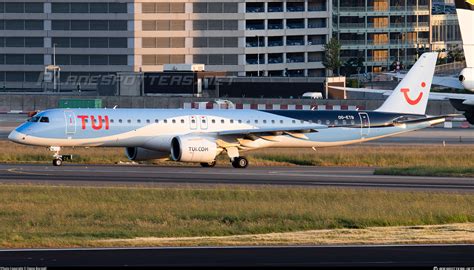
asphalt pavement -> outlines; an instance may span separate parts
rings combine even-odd
[[[177,248],[96,249],[42,250],[8,250],[0,251],[0,266],[58,267],[65,266],[85,267],[98,266],[190,266],[208,267],[213,266],[305,266],[328,267],[340,266],[363,267],[394,267],[407,266],[440,267],[449,267],[474,266],[474,245],[445,245],[385,246],[321,246],[299,247],[253,247]]]
[[[474,192],[474,178],[444,177],[395,176],[373,175],[374,168],[328,167],[250,167],[246,169],[236,169],[229,167],[203,168],[199,167],[171,167],[136,165],[75,165],[67,164],[61,167],[55,167],[51,165],[13,164],[0,164],[0,183],[29,183],[98,186],[135,185],[207,185],[211,186],[224,185],[290,186],[319,187],[323,186],[330,187],[345,187],[391,189],[436,190]]]

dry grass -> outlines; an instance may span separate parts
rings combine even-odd
[[[344,245],[377,244],[385,245],[392,244],[474,244],[474,223],[462,223],[460,224],[417,226],[377,227],[372,227],[364,229],[342,229],[316,230],[296,232],[247,235],[204,237],[156,238],[151,237],[145,238],[99,240],[91,243],[100,246],[107,246],[111,247],[116,246],[130,247],[145,246],[252,246],[289,245]]]
[[[5,248],[38,247],[67,247],[100,246],[98,240],[145,238],[209,237],[218,236],[252,235],[327,229],[366,229],[371,227],[412,226],[474,222],[474,196],[470,194],[462,194],[435,192],[418,192],[321,188],[315,189],[293,188],[243,188],[231,187],[212,189],[182,188],[107,188],[65,187],[22,185],[0,185],[0,246]]]
[[[329,166],[411,167],[415,165],[429,167],[474,167],[474,146],[455,146],[415,145],[402,146],[378,145],[363,145],[358,145],[320,149],[316,152],[310,149],[268,149],[246,153],[254,166],[289,166],[296,165]],[[50,163],[52,158],[50,152],[44,147],[23,146],[6,141],[0,141],[0,148],[4,150],[0,152],[0,162],[14,163],[29,162]],[[115,164],[128,161],[124,154],[124,148],[92,148],[86,149],[82,148],[66,149],[64,153],[73,154],[75,163]],[[229,167],[229,162],[225,156],[220,156],[219,163]],[[176,163],[165,162],[167,165]]]

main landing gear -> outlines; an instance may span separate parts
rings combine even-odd
[[[231,161],[233,167],[235,168],[239,168],[244,169],[242,168],[247,168],[249,164],[249,161],[244,157],[239,157],[241,156],[237,157],[236,157],[232,160]]]
[[[72,155],[61,155],[59,154],[61,149],[60,147],[55,147],[53,146],[48,149],[51,151],[56,153],[53,155],[53,159],[54,158],[52,162],[53,166],[62,166],[63,162],[64,161],[68,161],[72,160]]]
[[[249,164],[248,160],[244,157],[236,157],[232,159],[231,158],[231,163],[234,168],[247,168]],[[211,161],[213,162],[205,163],[200,163],[201,166],[205,168],[212,168],[216,166],[216,161]]]
[[[230,159],[231,163],[234,168],[238,168],[243,169],[248,167],[249,163],[249,161],[244,157],[239,155],[239,149],[236,147],[230,147],[225,149]]]
[[[244,157],[239,155],[239,150],[235,147],[230,147],[225,149],[230,159],[231,165],[235,168],[243,169],[248,167],[249,163],[248,159]],[[209,162],[200,163],[201,166],[205,168],[211,168],[216,166],[216,160]]]

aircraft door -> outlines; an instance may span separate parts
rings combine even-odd
[[[208,126],[208,121],[207,116],[201,116],[200,119],[200,128],[203,130],[207,130]]]
[[[197,117],[195,116],[191,116],[189,117],[190,129],[192,130],[196,130],[197,128]]]
[[[370,121],[369,117],[367,113],[359,113],[359,115],[361,122],[361,137],[364,138],[368,136],[370,132]]]
[[[68,135],[72,135],[76,133],[76,120],[75,113],[71,111],[65,111],[64,114],[65,114],[66,128],[66,134]]]

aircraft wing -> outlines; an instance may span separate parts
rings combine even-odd
[[[464,90],[465,88],[464,87],[457,77],[434,76],[433,79],[432,84],[435,85],[447,87],[457,89]],[[402,79],[404,78],[406,74],[396,73],[385,73],[383,74],[391,76],[395,78]]]
[[[329,88],[339,90],[344,90],[352,92],[372,93],[377,93],[382,94],[387,96],[391,94],[393,90],[371,89],[373,88],[355,88],[345,87],[329,86]]]
[[[325,129],[329,127],[325,125],[312,124],[310,125],[286,126],[273,127],[265,128],[247,129],[235,130],[229,130],[217,132],[217,135],[223,136],[228,135],[241,135],[248,136],[246,135],[263,136],[269,136],[285,134],[290,135],[293,133],[305,133],[318,132],[317,129]]]

